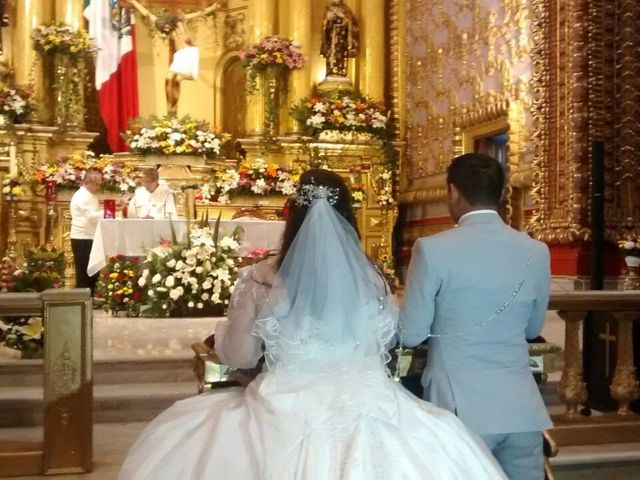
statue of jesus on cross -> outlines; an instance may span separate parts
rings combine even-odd
[[[168,37],[172,60],[169,66],[169,70],[165,78],[165,90],[167,102],[167,110],[169,115],[177,116],[177,107],[180,94],[180,85],[182,80],[196,80],[198,76],[199,60],[199,48],[195,46],[186,24],[191,20],[212,14],[226,6],[226,0],[217,0],[210,6],[202,10],[186,14],[180,11],[176,13],[167,13],[160,16],[155,15],[136,0],[126,0],[136,11],[149,20],[159,33]]]

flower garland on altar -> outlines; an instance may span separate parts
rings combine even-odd
[[[71,26],[63,23],[55,23],[37,26],[32,32],[32,37],[34,48],[40,55],[59,54],[75,57],[88,56],[94,55],[97,51],[94,41],[88,35],[87,31],[83,29],[75,29]]]
[[[0,80],[0,127],[26,122],[34,110],[34,105],[32,101],[32,92],[29,88],[13,87]]]
[[[137,185],[136,180],[138,173],[136,169],[123,162],[114,160],[109,156],[95,157],[90,151],[83,154],[65,155],[58,157],[55,161],[36,167],[33,178],[34,184],[44,186],[50,181],[56,182],[57,188],[64,190],[76,190],[80,185],[85,173],[89,169],[95,169],[101,172],[104,180],[100,188],[104,191],[123,193],[134,191]]]
[[[389,114],[383,104],[374,101],[357,93],[339,90],[334,92],[317,94],[309,98],[303,98],[291,109],[290,114],[299,124],[302,130],[310,136],[318,136],[321,132],[331,131],[369,135],[384,141],[389,141],[392,135],[389,126]]]
[[[399,280],[396,273],[395,267],[395,263],[392,256],[384,253],[377,258],[376,264],[380,270],[384,277],[393,294],[398,289],[399,285]]]
[[[270,164],[262,159],[257,159],[253,162],[240,164],[239,168],[217,171],[212,182],[202,187],[197,199],[203,203],[230,203],[232,195],[243,194],[257,196],[263,196],[273,193],[289,196],[295,193],[299,175],[295,172],[275,164]]]
[[[160,155],[202,155],[212,158],[217,157],[221,152],[222,145],[230,136],[211,130],[207,122],[194,119],[187,115],[179,119],[171,116],[157,117],[153,116],[148,119],[137,118],[132,120],[128,130],[122,133],[122,137],[132,151],[145,155],[155,154]]]
[[[376,200],[379,205],[383,207],[390,207],[396,204],[396,201],[393,194],[393,172],[388,169],[384,169],[383,171],[374,176],[373,181],[374,190],[376,195]]]
[[[258,74],[271,69],[284,72],[297,69],[302,69],[308,58],[301,51],[301,45],[297,41],[275,35],[271,35],[264,38],[255,44],[240,52],[240,57],[242,61],[242,66],[248,70],[248,90],[251,94],[256,88],[256,81]]]
[[[360,207],[366,201],[367,195],[367,191],[366,186],[362,178],[362,170],[358,167],[350,169],[350,179],[351,202],[354,207]]]

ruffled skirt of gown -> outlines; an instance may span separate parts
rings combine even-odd
[[[477,480],[506,478],[494,458],[481,441],[468,431],[454,415],[419,399],[388,378],[381,368],[365,372],[325,375],[316,375],[267,372],[259,376],[245,390],[237,389],[199,395],[176,403],[149,424],[129,452],[119,476],[120,480],[162,479],[279,480],[414,480]]]

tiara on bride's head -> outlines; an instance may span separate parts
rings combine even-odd
[[[332,206],[336,204],[338,200],[340,192],[338,188],[334,188],[321,185],[317,185],[313,184],[308,184],[300,185],[296,193],[293,197],[295,204],[299,206],[310,206],[316,199],[326,199]]]

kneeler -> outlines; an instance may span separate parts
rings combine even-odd
[[[198,342],[191,345],[191,347],[194,352],[193,371],[198,381],[198,393],[210,390],[238,386],[245,387],[261,372],[264,361],[262,357],[254,369],[235,369],[230,372],[226,380],[220,380],[219,375],[220,367],[222,363],[216,354],[214,349],[215,339],[213,334],[202,342]]]

